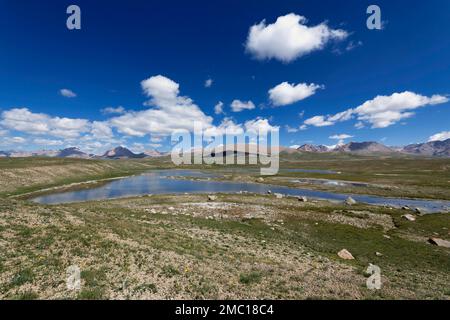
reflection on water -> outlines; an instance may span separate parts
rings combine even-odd
[[[274,193],[279,193],[291,196],[305,196],[309,198],[321,199],[335,201],[343,201],[350,195],[329,192],[269,185],[262,184],[216,181],[199,181],[170,179],[170,177],[178,176],[191,177],[214,177],[215,175],[198,171],[184,170],[161,170],[113,181],[101,186],[90,189],[52,194],[35,198],[33,201],[44,204],[52,204],[78,202],[144,195],[151,194],[172,194],[195,193],[236,193],[242,191],[254,193],[265,194],[270,190]],[[426,212],[438,212],[447,211],[450,206],[450,201],[440,201],[416,200],[389,198],[365,195],[351,195],[356,201],[374,205],[387,205],[395,207],[408,206],[413,208],[417,207]]]

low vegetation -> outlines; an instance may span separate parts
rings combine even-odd
[[[428,237],[450,240],[450,217],[448,213],[416,216],[415,222],[403,218],[404,210],[356,204],[352,206],[308,199],[305,203],[293,198],[278,199],[272,195],[236,194],[219,194],[213,202],[205,195],[164,195],[60,205],[41,205],[10,196],[71,183],[134,174],[153,168],[169,166],[164,160],[104,161],[42,159],[1,160],[0,167],[0,298],[9,299],[294,299],[450,299],[450,249],[429,244]],[[340,161],[327,159],[285,160],[283,166],[341,171],[353,180],[362,172],[361,179],[399,186],[404,176],[405,185],[425,186],[431,183],[425,175],[436,176],[436,190],[444,190],[450,163],[443,160],[422,160],[413,171],[413,163],[406,163],[403,172],[397,159],[365,161],[373,174],[363,175],[363,163],[355,164],[357,160]],[[366,270],[371,262],[381,268],[382,286],[381,290],[369,290],[366,285],[367,277]],[[81,271],[81,290],[68,290],[66,281],[68,266],[78,266]],[[336,253],[345,248],[352,253],[354,260],[342,260]],[[241,171],[232,174],[231,179],[243,178],[254,179],[258,174],[245,175]],[[305,175],[301,173],[286,173],[283,177]],[[317,174],[304,174],[311,178]],[[387,174],[378,177],[375,173]]]

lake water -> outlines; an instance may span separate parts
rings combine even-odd
[[[267,194],[269,190],[275,193],[279,193],[290,196],[305,196],[309,198],[342,202],[346,200],[349,195],[329,192],[252,183],[218,181],[178,179],[173,177],[211,178],[218,175],[197,171],[185,170],[160,170],[109,182],[101,186],[83,190],[58,193],[37,197],[32,201],[43,204],[57,204],[109,199],[154,194],[213,193],[237,193],[241,191],[262,194]],[[395,207],[408,206],[412,208],[419,208],[428,213],[449,211],[450,201],[428,200],[417,200],[390,198],[367,195],[351,195],[356,201],[373,205],[387,205]]]

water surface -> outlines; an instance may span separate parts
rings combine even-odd
[[[275,193],[279,193],[290,196],[305,196],[309,198],[319,199],[342,202],[346,200],[349,194],[344,194],[329,192],[252,183],[231,182],[225,181],[179,179],[173,177],[211,178],[217,175],[199,171],[187,170],[161,170],[116,180],[100,186],[88,189],[51,194],[34,198],[33,201],[44,204],[55,204],[79,202],[137,196],[152,194],[212,193],[237,193],[242,191],[261,194],[267,194],[269,190]],[[394,207],[408,206],[412,208],[419,208],[428,213],[450,211],[450,201],[430,200],[418,200],[382,197],[367,195],[351,195],[356,201],[373,205],[388,205]]]

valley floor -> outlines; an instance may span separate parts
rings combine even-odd
[[[450,249],[429,244],[428,237],[450,240],[450,217],[448,213],[416,216],[415,222],[403,218],[404,210],[375,207],[358,204],[351,206],[315,200],[300,202],[294,198],[277,199],[274,195],[220,194],[211,202],[206,195],[153,196],[52,206],[40,205],[10,196],[58,185],[137,173],[153,168],[164,167],[168,164],[139,161],[113,162],[68,161],[51,163],[56,160],[38,160],[34,162],[0,164],[0,298],[9,299],[267,299],[450,299]],[[369,276],[365,272],[371,262],[381,268],[382,289],[370,291],[365,284]],[[81,290],[67,290],[67,268],[75,265],[81,269]],[[344,248],[351,252],[355,260],[343,260],[336,254]]]

